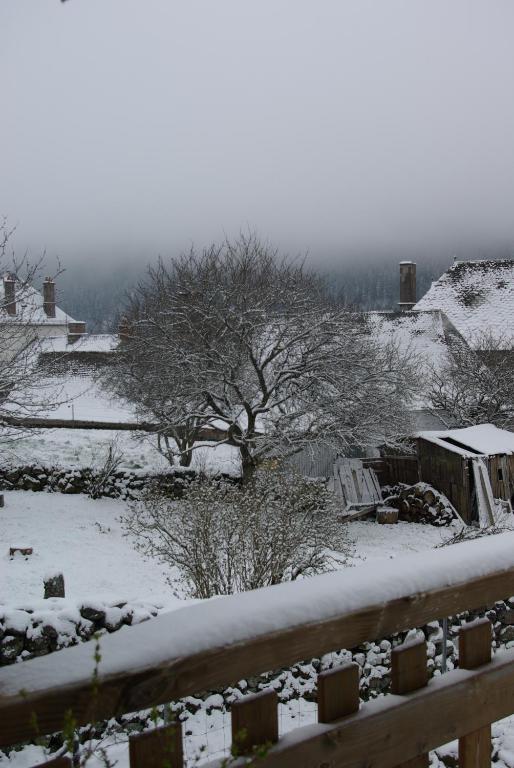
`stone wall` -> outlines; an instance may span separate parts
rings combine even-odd
[[[91,494],[94,488],[95,497],[103,496],[112,498],[135,499],[143,487],[152,482],[158,483],[161,489],[167,490],[171,493],[180,493],[186,479],[196,475],[193,470],[180,470],[167,473],[146,475],[134,472],[118,470],[106,477],[102,477],[102,472],[93,468],[65,469],[54,467],[32,466],[18,466],[20,467],[0,468],[0,490],[23,490],[57,492],[68,494]]]
[[[54,651],[89,640],[97,633],[113,632],[125,625],[132,625],[149,619],[158,614],[157,606],[141,602],[130,602],[109,603],[101,601],[76,602],[66,598],[49,598],[17,609],[0,606],[0,666],[45,655]]]

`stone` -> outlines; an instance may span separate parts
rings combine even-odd
[[[6,635],[3,639],[0,648],[0,660],[2,664],[10,664],[15,662],[18,656],[22,653],[24,646],[24,639],[21,637],[17,637]]]
[[[501,643],[506,643],[514,641],[514,626],[507,626],[500,631],[500,639]]]
[[[85,619],[94,623],[99,624],[103,626],[105,621],[105,611],[88,606],[82,606],[80,609],[80,615]]]
[[[53,598],[65,598],[65,588],[64,577],[62,573],[56,573],[49,576],[44,579],[44,599]]]
[[[48,638],[41,634],[41,635],[25,640],[25,647],[28,652],[33,656],[40,656],[45,655],[50,652],[50,643]]]

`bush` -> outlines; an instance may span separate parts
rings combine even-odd
[[[335,562],[343,562],[349,550],[346,527],[338,521],[334,499],[323,483],[274,472],[257,472],[248,484],[238,485],[222,480],[194,479],[186,487],[181,499],[170,499],[154,490],[148,491],[141,501],[133,505],[129,514],[122,519],[125,531],[134,537],[136,548],[179,570],[181,581],[188,595],[198,598],[207,598],[220,594],[230,594],[279,583],[329,570]]]

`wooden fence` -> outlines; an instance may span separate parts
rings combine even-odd
[[[98,677],[96,695],[92,697],[90,672],[81,673],[86,644],[0,671],[0,747],[33,738],[35,721],[43,734],[59,730],[70,709],[78,725],[165,703],[204,690],[211,690],[264,670],[275,669],[343,647],[348,648],[406,629],[421,626],[434,619],[493,603],[514,593],[514,533],[403,558],[400,563],[384,568],[380,578],[396,578],[399,586],[378,584],[376,601],[368,600],[374,569],[365,566],[337,574],[199,604],[156,619],[105,639],[107,667]],[[428,751],[459,738],[459,768],[484,768],[491,763],[491,723],[514,713],[514,650],[500,650],[491,660],[491,626],[486,618],[462,627],[459,639],[460,668],[428,681],[425,642],[407,643],[392,650],[392,694],[360,705],[358,667],[350,663],[318,676],[318,724],[299,728],[278,739],[277,697],[272,689],[240,700],[232,708],[232,734],[238,755],[259,756],[250,762],[264,768],[318,768],[322,766],[348,768],[416,768],[428,765]],[[129,738],[130,768],[184,765],[180,722]],[[201,651],[185,652],[182,645],[171,642],[167,659],[150,647],[127,647],[130,637],[150,638],[152,625],[157,628],[156,639],[176,615],[176,637],[187,636],[188,627],[214,626],[215,633],[205,641]],[[298,616],[304,601],[328,592],[327,608],[318,608],[318,619]],[[250,623],[254,614],[256,623],[233,636],[228,620]],[[45,763],[60,768],[71,766],[66,757]],[[354,586],[355,595],[339,595],[343,585]],[[222,642],[217,634],[226,624],[228,635]],[[116,655],[125,656],[117,669],[112,663]],[[276,626],[272,631],[266,622],[276,614]],[[352,606],[338,614],[337,604]],[[61,669],[69,670],[69,679],[63,681]],[[421,573],[412,572],[418,560]],[[220,761],[208,765],[226,765]]]

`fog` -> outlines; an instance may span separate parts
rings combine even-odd
[[[386,0],[244,0],[67,0],[2,0],[0,7],[2,102],[0,125],[0,213],[17,226],[16,247],[60,257],[66,266],[133,264],[235,234],[241,229],[254,229],[286,251],[307,253],[314,264],[348,265],[363,259],[447,259],[511,253],[514,240],[514,101],[512,97],[514,69],[514,6],[510,0]]]

